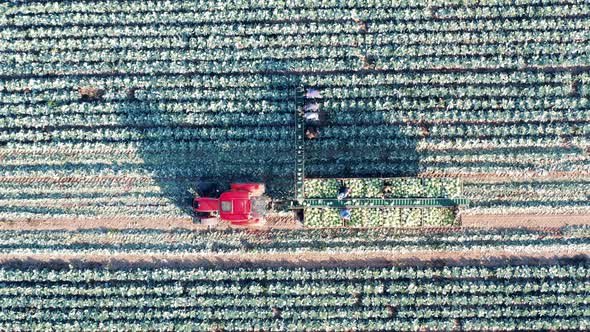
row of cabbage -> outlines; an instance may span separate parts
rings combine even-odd
[[[38,2],[14,1],[13,3],[24,4],[20,6],[6,6],[6,14],[24,14],[28,15],[54,13],[109,13],[132,12],[167,11],[209,11],[214,8],[228,10],[248,10],[270,8],[301,8],[301,4],[285,2],[278,0],[255,1],[249,0],[238,0],[230,2],[198,2],[181,0],[173,2],[147,1],[138,2],[112,1],[95,3],[79,2],[70,2],[61,4]],[[401,0],[394,3],[383,0],[363,0],[355,2],[359,8],[373,8],[420,9],[436,8],[441,10],[447,6],[449,12],[471,12],[476,8],[481,11],[492,12],[507,6],[507,1],[497,1],[481,3],[475,1],[469,2],[470,6],[464,8],[460,6],[467,3],[463,1],[434,0],[426,4],[412,0]],[[322,8],[341,7],[342,3],[336,0],[322,0],[311,3],[306,3],[304,7],[313,8]],[[539,6],[538,0],[521,0],[518,4],[523,8]],[[561,4],[561,1],[543,1],[544,5]]]
[[[6,63],[0,62],[0,68],[5,70],[4,75],[14,75],[18,73],[35,73],[31,70],[40,69],[39,74],[47,75],[56,73],[73,74],[72,64],[84,64],[88,73],[105,73],[109,67],[117,71],[140,67],[142,73],[149,73],[148,64],[153,64],[155,73],[184,73],[193,71],[202,72],[209,69],[219,72],[234,72],[243,69],[254,72],[264,70],[283,69],[279,66],[274,68],[269,66],[264,60],[287,61],[297,69],[315,72],[320,60],[326,70],[344,70],[359,69],[368,62],[366,55],[361,55],[355,43],[358,38],[349,34],[337,34],[332,36],[320,35],[303,39],[281,36],[282,39],[305,40],[287,48],[276,48],[280,45],[278,39],[272,42],[262,41],[257,37],[234,37],[230,40],[201,37],[196,37],[187,42],[178,37],[97,39],[84,41],[78,39],[66,40],[38,40],[38,49],[27,50],[22,47],[10,51],[21,53],[9,56],[7,60],[17,61],[10,66]],[[408,45],[404,47],[386,46],[396,41],[388,34],[375,34],[373,38],[381,40],[381,45],[370,51],[380,56],[371,63],[385,70],[426,69],[428,61],[439,67],[464,66],[506,66],[513,67],[523,63],[524,58],[536,55],[534,65],[555,65],[566,62],[571,65],[584,63],[586,56],[579,46],[567,45],[582,38],[576,35],[565,39],[562,44],[540,39],[535,46],[525,46],[518,52],[502,46],[483,46],[476,49],[460,46],[435,45],[431,46]],[[64,50],[76,50],[60,58],[37,55],[41,51],[50,50],[52,46]],[[138,43],[142,43],[146,49],[133,52],[112,50],[105,51],[104,48],[121,47],[131,48]],[[212,48],[225,42],[225,48],[197,50],[199,46],[208,45]],[[332,38],[339,38],[342,44],[337,48],[333,46]],[[180,66],[180,61],[190,61],[195,64],[188,66]],[[94,60],[103,56],[104,61],[96,64]],[[448,34],[429,36],[443,39]],[[237,55],[243,58],[239,64],[234,60]],[[185,47],[196,48],[196,50],[182,51]],[[170,51],[163,53],[158,51],[161,47]],[[552,39],[562,33],[551,33]],[[84,42],[88,42],[88,50],[84,49]],[[472,34],[470,38],[477,38],[477,34]],[[236,44],[245,46],[236,49]],[[447,43],[458,42],[450,39]],[[467,63],[458,62],[463,58]],[[533,38],[533,34],[527,34],[529,38]],[[13,44],[6,44],[9,49]],[[425,36],[417,35],[409,38]],[[124,59],[125,63],[117,62]],[[502,39],[496,43],[502,44]],[[28,43],[23,45],[36,45]]]
[[[341,188],[346,188],[351,191],[347,197],[354,198],[417,198],[421,197],[428,198],[453,198],[461,196],[462,188],[462,181],[458,178],[411,178],[350,178],[336,179],[332,178],[318,179],[308,178],[304,180],[304,192],[306,198],[321,198],[332,199],[337,197]]]
[[[305,221],[304,222],[306,227],[340,227],[344,226],[351,227],[419,227],[458,226],[460,223],[453,209],[449,208],[396,208],[390,207],[378,208],[363,207],[361,208],[350,208],[350,218],[343,219],[341,216],[341,210],[336,208],[304,208]]]
[[[365,252],[388,251],[402,253],[421,251],[499,250],[519,251],[530,251],[540,249],[560,250],[559,248],[582,250],[590,250],[590,228],[577,226],[553,230],[499,229],[429,229],[426,233],[423,229],[369,228],[300,229],[293,230],[275,229],[256,232],[241,229],[213,230],[155,230],[145,229],[103,230],[95,229],[72,231],[57,230],[7,231],[0,232],[0,253],[10,254],[167,254],[218,253],[271,253],[332,251],[333,252]]]
[[[515,330],[522,329],[553,330],[586,330],[590,325],[586,298],[590,287],[590,269],[587,263],[543,266],[469,267],[421,268],[409,267],[377,268],[283,269],[245,269],[219,270],[202,268],[189,270],[147,269],[127,271],[89,270],[0,270],[0,280],[4,286],[0,289],[0,324],[1,328],[30,330],[45,329],[75,330],[84,329],[111,329],[138,330],[145,329],[208,330],[213,329],[242,330],[244,326],[264,330],[354,330],[373,331],[394,330],[398,331],[433,330]]]
[[[175,129],[165,126],[156,126],[149,128],[133,128],[133,123],[128,123],[129,128],[120,128],[101,125],[95,128],[86,128],[78,129],[74,127],[57,128],[50,133],[43,130],[16,129],[0,132],[0,142],[25,142],[48,141],[55,139],[70,141],[135,141],[141,139],[154,140],[158,138],[168,138],[172,140],[194,140],[198,139],[207,140],[278,140],[287,137],[291,134],[288,127],[236,127],[231,132],[218,127],[210,127],[187,128],[180,125]],[[440,125],[433,128],[432,138],[448,138],[457,139],[470,138],[514,136],[556,136],[571,135],[575,131],[577,135],[582,136],[590,133],[590,124],[584,123],[574,125],[567,122],[560,123],[536,125],[530,124],[508,125],[468,125],[464,124],[448,125]],[[407,126],[399,127],[388,125],[381,125],[373,127],[371,133],[373,139],[386,140],[392,138],[404,137],[408,139],[416,139],[423,136],[421,128],[414,126]],[[348,136],[352,139],[366,138],[366,134],[351,132],[351,128],[339,126],[326,128],[321,132],[326,139],[334,139]],[[190,122],[185,125],[191,126]]]
[[[543,4],[533,3],[516,5],[507,1],[494,4],[494,7],[485,6],[455,6],[443,8],[422,5],[403,8],[393,11],[389,8],[392,4],[375,6],[359,3],[349,7],[331,5],[325,8],[315,8],[319,5],[307,5],[294,8],[287,7],[282,3],[275,3],[279,10],[271,2],[263,8],[257,7],[235,9],[230,6],[218,5],[200,6],[200,9],[183,6],[179,8],[156,4],[146,12],[146,6],[141,4],[116,9],[102,3],[92,6],[85,14],[69,15],[70,6],[59,10],[57,6],[45,13],[43,8],[38,8],[36,15],[26,15],[27,9],[25,4],[23,10],[19,10],[20,6],[2,8],[11,16],[8,20],[14,26],[47,26],[66,25],[76,22],[87,24],[95,24],[168,23],[173,22],[210,23],[237,22],[246,23],[250,22],[302,20],[302,19],[324,21],[327,16],[348,19],[354,16],[359,19],[403,21],[434,21],[443,18],[447,21],[458,20],[488,20],[518,18],[529,16],[536,18],[565,18],[582,16],[590,12],[587,4],[581,3],[574,4],[565,2]],[[363,10],[357,11],[353,8],[358,7]],[[107,16],[110,20],[104,21]]]
[[[452,110],[484,109],[493,108],[498,111],[504,109],[526,110],[535,108],[547,111],[543,105],[547,103],[559,103],[570,102],[569,108],[578,103],[588,103],[587,98],[562,98],[553,101],[534,98],[530,94],[541,95],[549,93],[560,94],[566,91],[562,88],[576,81],[587,83],[590,77],[586,73],[574,74],[567,72],[548,73],[531,71],[523,72],[516,71],[507,73],[483,72],[448,73],[444,72],[411,73],[397,72],[369,72],[326,75],[310,74],[297,78],[303,86],[314,86],[322,89],[322,106],[332,108],[344,98],[356,99],[336,108],[341,109],[354,108],[362,110],[386,110],[402,106],[416,110],[435,107],[442,102]],[[97,86],[105,89],[105,99],[126,88],[135,87],[139,89],[162,93],[169,89],[181,88],[188,89],[208,88],[199,99],[210,99],[228,88],[250,89],[249,93],[251,98],[260,100],[263,95],[272,96],[273,91],[263,90],[256,91],[256,88],[265,88],[270,85],[287,88],[296,80],[292,77],[280,77],[280,75],[256,74],[228,76],[218,76],[203,74],[196,74],[191,76],[181,75],[145,77],[141,76],[127,77],[116,76],[62,77],[51,78],[43,77],[18,77],[1,82],[7,90],[1,92],[8,103],[11,92],[16,97],[20,96],[23,89],[29,88],[32,93],[43,92],[65,97],[79,85]],[[443,87],[452,88],[464,94],[448,100],[409,100],[410,93],[417,90],[427,95],[449,94]],[[375,100],[362,100],[379,93],[378,87],[396,88],[395,92],[402,93],[395,101],[383,98]],[[471,100],[467,99],[470,93],[496,94],[497,99]],[[522,95],[518,100],[501,97],[503,92]],[[524,88],[529,94],[522,94],[517,87]],[[230,95],[229,98],[239,99],[240,95]],[[342,87],[356,87],[359,89],[342,89]],[[473,90],[473,86],[479,86],[479,90]],[[405,116],[405,114],[390,114],[396,116]]]
[[[580,78],[572,78],[562,83],[544,83],[523,87],[524,83],[491,84],[479,81],[472,82],[470,86],[461,86],[459,82],[435,84],[431,83],[410,86],[408,82],[383,83],[375,82],[370,86],[350,88],[353,82],[338,82],[337,78],[333,78],[330,85],[323,88],[322,93],[325,99],[320,102],[325,111],[388,111],[394,109],[413,109],[419,107],[432,108],[433,115],[423,110],[398,114],[358,114],[360,123],[372,124],[380,120],[390,122],[407,120],[424,121],[443,120],[465,120],[476,119],[493,121],[506,120],[526,120],[530,116],[544,114],[548,117],[564,116],[556,111],[569,107],[588,106],[589,89],[583,85],[573,91],[571,83],[582,82]],[[126,87],[111,86],[119,82],[107,82],[100,80],[80,80],[68,82],[54,82],[55,88],[33,79],[6,83],[6,91],[0,93],[8,107],[11,112],[20,113],[34,105],[46,112],[58,112],[60,103],[77,103],[80,98],[78,87],[91,84],[104,90],[102,97],[104,104],[96,105],[73,105],[73,111],[98,112],[138,112],[147,102],[152,109],[155,103],[168,107],[175,102],[188,103],[187,112],[204,111],[212,109],[222,110],[218,102],[228,100],[228,111],[232,111],[246,100],[263,104],[251,107],[262,107],[264,111],[289,109],[296,91],[287,86],[280,90],[268,90],[268,86],[259,86],[265,81],[253,80],[251,87],[231,87],[234,91],[228,91],[228,86],[203,91],[202,84],[207,86],[213,83],[200,83],[189,87],[186,79],[178,83],[150,82],[145,77],[132,80],[127,79]],[[576,112],[571,120],[578,120],[587,110],[582,108]],[[440,118],[441,108],[448,108],[450,118]],[[546,104],[553,105],[555,109],[545,109],[530,113]],[[490,118],[491,108],[502,116],[498,119]],[[369,76],[362,75],[359,85],[367,85]],[[460,111],[474,109],[485,113],[465,114]],[[509,119],[507,111],[511,111],[519,118]],[[341,121],[348,122],[352,121],[351,115],[345,116]],[[127,102],[115,108],[110,102]],[[441,101],[436,98],[457,98],[453,101]],[[135,88],[132,101],[129,97],[130,88]],[[240,84],[248,84],[250,80],[243,80]],[[571,93],[582,95],[576,99]],[[244,108],[244,112],[258,109]],[[277,76],[288,83],[288,78]],[[429,75],[433,80],[437,75]],[[488,101],[493,97],[499,100]]]

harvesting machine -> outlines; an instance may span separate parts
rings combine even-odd
[[[354,209],[375,208],[379,209],[396,208],[434,208],[438,207],[449,208],[467,205],[469,201],[457,195],[453,197],[420,195],[406,196],[384,195],[380,197],[371,195],[352,198],[342,197],[335,192],[319,197],[304,192],[305,174],[304,142],[305,136],[305,121],[296,108],[295,113],[295,154],[296,160],[294,176],[295,180],[294,198],[286,201],[274,200],[264,196],[265,185],[261,183],[233,183],[230,190],[222,193],[210,190],[200,190],[200,197],[194,198],[193,203],[193,209],[199,222],[206,225],[214,225],[221,221],[228,222],[233,225],[250,226],[257,226],[269,221],[269,226],[278,225],[275,221],[290,218],[286,223],[297,222],[303,222],[306,217],[303,213],[305,209],[336,209],[345,210],[350,208]],[[318,91],[310,90],[317,93],[307,93],[306,98],[321,98]],[[343,184],[352,179],[323,179],[329,182],[333,180]],[[295,104],[299,103],[295,96]]]

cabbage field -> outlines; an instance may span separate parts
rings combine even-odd
[[[301,3],[286,1],[72,1],[50,2],[16,0],[0,4],[0,219],[11,220],[86,217],[189,218],[189,204],[197,179],[227,184],[235,180],[266,181],[269,194],[279,198],[292,198],[295,166],[295,115],[305,88],[318,89],[322,97],[316,100],[327,119],[317,139],[305,142],[307,177],[457,177],[463,179],[465,196],[473,202],[464,214],[559,213],[589,213],[590,164],[589,159],[590,112],[589,5],[584,1],[523,0],[519,1],[397,1],[367,0],[346,3],[330,0]],[[95,96],[84,95],[94,88]]]
[[[489,330],[493,326],[495,330],[587,330],[590,326],[587,298],[590,285],[590,270],[586,264],[567,263],[562,266],[437,267],[349,268],[305,269],[242,268],[229,270],[205,268],[193,269],[171,269],[167,268],[118,271],[95,269],[43,270],[0,269],[0,281],[3,286],[0,290],[0,327],[4,329],[33,330],[166,330],[209,331],[214,330],[313,331],[423,331]]]
[[[208,331],[590,331],[590,2],[583,0],[360,0],[356,1],[222,0],[13,0],[0,2],[0,331]],[[275,223],[243,227],[198,225],[191,202],[203,182],[215,183],[224,191],[232,182],[264,182],[268,196],[257,201],[276,214]]]

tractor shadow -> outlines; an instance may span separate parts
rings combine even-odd
[[[201,186],[208,187],[206,192],[222,192],[228,189],[231,182],[266,182],[266,193],[274,198],[288,198],[293,194],[295,162],[294,120],[295,108],[295,99],[293,95],[297,89],[298,79],[294,76],[276,74],[277,69],[283,69],[280,65],[267,66],[268,73],[255,80],[247,76],[210,76],[200,83],[203,87],[179,90],[181,96],[168,97],[156,89],[137,89],[131,98],[119,106],[128,116],[126,128],[132,128],[140,138],[138,142],[138,155],[143,161],[141,166],[151,177],[160,190],[159,194],[176,207],[177,214],[192,215],[192,201]],[[239,80],[255,81],[259,86],[238,89]],[[227,79],[228,86],[220,86],[220,78]]]

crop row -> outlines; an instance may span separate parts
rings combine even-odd
[[[64,140],[97,141],[116,141],[146,139],[171,139],[194,140],[200,138],[214,140],[243,140],[247,139],[270,140],[277,140],[281,138],[291,138],[292,134],[288,128],[265,127],[244,128],[238,127],[234,130],[229,131],[222,128],[200,128],[190,129],[181,127],[174,129],[165,127],[143,128],[134,128],[132,123],[129,128],[97,128],[92,130],[87,128],[77,129],[59,129],[48,133],[42,130],[25,129],[5,131],[0,133],[0,141],[17,141],[25,142],[46,141],[56,139]],[[501,124],[491,125],[493,124],[475,125],[470,124],[442,125],[432,126],[427,135],[435,138],[478,137],[529,136],[562,135],[578,135],[583,136],[590,135],[590,122],[577,124],[555,122],[544,124],[515,124],[509,125]],[[322,131],[322,135],[327,139],[346,137],[354,138],[363,137],[370,137],[383,139],[401,137],[411,138],[425,136],[423,129],[418,126],[405,126],[378,125],[353,131],[345,126],[326,126]]]
[[[327,17],[339,19],[350,19],[353,13],[360,19],[379,20],[414,21],[483,19],[512,19],[524,16],[555,18],[587,15],[590,11],[586,4],[547,4],[541,7],[527,6],[520,7],[505,3],[504,6],[492,7],[475,7],[467,8],[459,6],[442,10],[438,13],[430,10],[422,10],[415,8],[405,8],[393,11],[388,8],[377,7],[360,11],[352,11],[350,7],[325,8],[310,8],[314,6],[299,8],[288,8],[284,7],[279,10],[268,8],[251,8],[238,10],[222,7],[215,11],[207,10],[200,13],[167,10],[163,12],[137,12],[87,13],[70,15],[66,12],[62,13],[38,13],[34,16],[26,15],[16,15],[7,19],[12,26],[23,27],[45,25],[57,26],[62,25],[69,25],[76,22],[82,25],[93,24],[105,24],[105,21],[111,24],[159,24],[172,22],[211,23],[244,23],[251,22],[300,20],[307,21],[323,21]]]
[[[572,97],[571,83],[579,79],[572,79],[568,82],[552,84],[540,82],[536,84],[516,83],[512,86],[508,83],[502,85],[477,82],[460,86],[456,84],[425,84],[410,86],[402,83],[392,84],[379,84],[375,83],[371,86],[357,86],[352,89],[348,86],[327,86],[322,89],[324,99],[322,105],[330,109],[362,109],[365,104],[376,103],[376,110],[399,107],[387,99],[376,101],[370,99],[392,97],[410,100],[427,100],[431,98],[456,96],[462,98],[466,97],[475,100],[480,100],[488,97],[509,98],[512,105],[506,105],[506,108],[515,109],[515,102],[523,103],[535,96],[547,98],[560,97],[564,99]],[[210,89],[203,90],[201,86],[163,87],[153,88],[145,87],[139,82],[132,101],[127,96],[131,84],[127,82],[127,89],[121,87],[107,88],[103,97],[104,102],[117,100],[128,102],[127,108],[133,108],[134,104],[156,99],[164,101],[185,100],[194,103],[208,101],[224,100],[238,102],[243,100],[262,101],[279,105],[289,105],[296,93],[294,83],[289,87],[289,78],[278,76],[277,81],[283,81],[284,87],[266,86],[252,86]],[[24,93],[20,89],[10,93],[2,92],[6,104],[35,103],[51,100],[62,103],[80,101],[80,95],[76,86],[66,87],[59,89],[53,88],[47,91],[41,91],[36,87],[32,87],[32,93]],[[451,109],[460,108],[461,100],[449,100],[445,106]],[[588,92],[584,85],[577,92],[587,98]],[[487,108],[497,108],[497,101]],[[588,100],[577,100],[579,104]],[[561,102],[553,101],[558,107]]]
[[[339,227],[343,226],[354,227],[414,227],[429,226],[433,227],[442,226],[450,226],[458,224],[454,211],[447,208],[361,208],[351,209],[351,215],[350,220],[343,220],[339,214],[339,209],[333,208],[305,208],[304,214],[305,218],[305,226],[310,227]]]
[[[566,279],[587,280],[590,276],[590,271],[587,265],[578,265],[565,264],[561,265],[483,267],[479,266],[409,267],[367,268],[323,268],[319,269],[289,268],[266,269],[260,268],[236,268],[227,270],[202,268],[185,270],[162,268],[158,269],[114,270],[100,269],[90,270],[14,269],[0,269],[0,282],[5,283],[57,283],[79,283],[98,282],[102,283],[132,281],[139,283],[149,280],[159,282],[196,281],[223,282],[260,281],[269,280],[280,281],[339,280],[357,280],[367,282],[371,280],[421,280],[440,281],[444,279],[479,279],[483,282],[494,279],[511,280],[534,279]]]
[[[447,85],[451,86],[474,85],[541,85],[569,84],[574,79],[578,79],[582,82],[589,82],[590,78],[587,73],[572,74],[567,72],[543,73],[524,71],[492,72],[480,73],[476,72],[454,73],[387,73],[373,72],[349,74],[317,75],[311,74],[295,78],[287,76],[254,74],[250,75],[234,76],[201,75],[189,76],[153,77],[147,78],[112,76],[108,77],[68,78],[16,78],[0,82],[8,91],[15,90],[22,90],[27,87],[35,91],[64,89],[69,87],[75,88],[77,84],[91,85],[103,87],[112,87],[116,90],[135,85],[146,88],[154,89],[159,88],[182,88],[195,87],[223,89],[234,88],[264,88],[272,86],[276,88],[293,86],[298,82],[304,86],[329,87],[357,87],[386,85],[395,86]],[[448,101],[461,105],[461,99],[453,99]],[[583,102],[584,100],[572,99],[571,102]],[[493,104],[499,103],[503,99],[493,100]],[[374,102],[383,102],[381,99]]]
[[[163,269],[123,271],[91,270],[0,270],[0,279],[3,284],[1,305],[0,325],[26,329],[58,326],[65,330],[103,328],[123,328],[135,330],[145,327],[164,326],[180,330],[220,328],[235,330],[248,326],[268,330],[345,329],[373,330],[414,330],[422,328],[441,330],[460,329],[479,330],[494,326],[498,329],[534,328],[581,329],[588,326],[589,309],[583,297],[588,292],[590,275],[587,265],[555,266],[462,267],[426,268],[403,267],[375,269],[336,268],[315,270],[297,269],[247,269],[215,270],[209,269],[175,270]]]
[[[388,46],[390,41],[386,34],[363,35],[363,39],[350,35],[340,34],[335,36],[339,41],[337,45],[332,39],[323,40],[327,35],[318,36],[317,39],[310,37],[311,41],[305,40],[287,40],[284,48],[276,48],[275,44],[263,44],[261,40],[251,37],[236,38],[233,44],[225,44],[223,49],[219,47],[220,42],[201,37],[187,42],[176,39],[161,40],[151,37],[129,37],[112,39],[84,40],[89,43],[88,48],[83,48],[80,39],[62,39],[51,42],[41,38],[36,44],[22,43],[22,45],[35,45],[35,49],[23,50],[8,43],[16,49],[5,50],[18,53],[8,53],[0,63],[68,64],[97,62],[99,58],[105,63],[115,64],[120,60],[131,62],[170,61],[180,60],[191,61],[233,61],[237,55],[244,60],[261,60],[265,59],[282,60],[290,60],[346,57],[361,54],[356,43],[372,43],[371,38],[381,41],[365,54],[383,57],[394,56],[416,61],[421,58],[445,57],[449,58],[468,57],[500,57],[504,58],[530,56],[584,55],[588,52],[587,47],[576,45],[561,44],[570,41],[582,41],[581,36],[560,42],[540,40],[530,44],[526,44],[521,48],[505,47],[501,41],[475,49],[470,45],[463,45],[460,41],[446,40],[449,45],[423,45],[411,44],[400,46]],[[56,54],[36,54],[50,48],[48,43],[53,43],[59,50],[70,51],[58,57]],[[212,45],[211,49],[198,49],[204,45]],[[143,47],[139,48],[134,45],[141,42]],[[466,39],[473,39],[468,37],[462,36]],[[184,50],[187,46],[191,50]],[[431,37],[440,38],[436,35]]]
[[[147,63],[137,62],[127,62],[111,64],[78,63],[80,64],[37,65],[33,63],[24,65],[13,64],[9,65],[0,65],[3,74],[2,78],[35,77],[86,76],[124,75],[128,72],[133,72],[137,76],[145,76],[190,75],[208,73],[234,75],[238,73],[245,74],[271,72],[287,72],[287,68],[302,73],[320,73],[324,71],[348,71],[352,74],[363,70],[366,65],[366,59],[362,57],[351,56],[346,58],[334,58],[302,59],[293,60],[282,65],[278,62],[259,60],[254,60],[239,62],[230,62],[224,61],[199,63],[182,61],[155,61]],[[378,62],[379,70],[412,71],[419,71],[438,70],[435,68],[452,68],[461,65],[467,68],[490,68],[488,70],[504,68],[515,69],[526,66],[526,57],[505,58],[495,57],[489,59],[477,57],[469,58],[458,57],[455,59],[437,58],[421,59],[409,62],[405,59],[394,56],[381,58]],[[530,65],[547,66],[565,66],[569,67],[582,66],[589,60],[587,55],[561,55],[557,56],[535,56],[535,61]]]
[[[306,198],[336,198],[341,187],[349,188],[350,192],[348,197],[355,198],[394,198],[417,197],[456,197],[461,194],[461,182],[459,179],[447,178],[396,178],[374,179],[311,179],[309,178],[304,181],[304,190]]]
[[[463,324],[455,320],[437,320],[433,319],[411,320],[388,319],[384,320],[373,319],[366,322],[359,322],[355,320],[344,318],[335,318],[326,323],[326,317],[314,322],[301,320],[296,321],[291,324],[279,322],[264,324],[256,321],[244,319],[234,320],[232,324],[206,323],[200,324],[192,322],[181,323],[163,322],[150,322],[145,324],[140,323],[146,319],[142,317],[133,322],[117,321],[106,324],[102,323],[79,323],[75,322],[67,323],[48,322],[44,323],[30,323],[22,322],[18,325],[25,330],[46,330],[57,329],[63,331],[93,330],[102,329],[140,331],[149,329],[158,330],[176,330],[185,331],[217,329],[221,326],[228,331],[241,331],[245,325],[263,330],[284,331],[307,331],[310,327],[317,330],[326,330],[347,331],[353,329],[368,331],[381,331],[385,330],[406,331],[413,331],[421,329],[442,330],[452,330],[464,326],[473,331],[487,331],[491,325],[499,330],[510,331],[517,329],[530,330],[583,330],[588,328],[590,321],[584,318],[563,318],[559,317],[545,318],[494,319],[475,318],[462,320]],[[14,325],[7,324],[8,327],[14,328]]]
[[[171,11],[209,11],[213,9],[234,10],[245,10],[281,8],[337,8],[342,7],[342,2],[334,0],[323,0],[305,4],[291,3],[276,0],[264,1],[240,0],[222,4],[181,0],[182,1],[168,2],[147,1],[137,2],[113,1],[96,3],[86,2],[70,2],[57,5],[52,3],[34,2],[12,7],[7,7],[6,15],[19,15],[71,13],[121,13]],[[443,5],[456,7],[467,3],[457,0],[450,1],[446,0],[436,0],[428,3],[428,6],[422,3],[411,0],[404,0],[396,1],[394,5],[390,1],[378,0],[364,0],[354,2],[355,6],[346,3],[346,7],[363,9],[370,8],[389,8],[393,6],[397,9],[417,9],[437,8]],[[468,3],[472,7],[476,7],[482,10],[499,7],[503,8],[507,5],[505,1],[491,1],[484,3],[473,2]],[[539,6],[539,2],[535,0],[520,0],[517,6],[525,8]],[[558,4],[564,5],[580,3],[580,1],[562,1],[548,0],[543,1],[543,5]]]
[[[406,162],[380,161],[358,158],[358,162],[365,162],[366,164],[348,166],[340,164],[334,164],[334,159],[329,163],[315,163],[306,165],[306,170],[310,176],[339,177],[346,168],[350,176],[383,177],[395,175],[415,176],[416,172],[433,176],[442,176],[447,177],[461,174],[465,176],[481,177],[487,174],[503,177],[512,176],[541,176],[545,173],[552,171],[565,171],[562,176],[568,176],[586,178],[588,174],[586,165],[582,162],[574,163],[568,166],[557,167],[544,164],[538,165],[534,171],[529,169],[522,169],[522,165],[514,165],[499,163],[466,164],[448,165],[443,163],[419,165],[416,160],[410,159]],[[117,176],[151,176],[155,178],[164,178],[185,177],[197,180],[200,177],[214,178],[225,172],[232,172],[232,165],[227,164],[229,156],[209,161],[207,165],[211,175],[204,174],[203,165],[192,164],[187,160],[165,167],[147,163],[143,165],[125,164],[97,164],[63,165],[57,164],[53,167],[49,166],[17,167],[7,167],[3,171],[1,182],[19,182],[21,178],[26,178],[27,183],[34,181],[47,182],[44,178],[53,177],[72,177],[76,178],[96,176],[100,177]],[[250,172],[267,171],[269,175],[285,174],[277,167],[287,167],[290,161],[281,157],[274,167],[267,165],[261,165],[258,161],[242,160],[242,167]],[[234,174],[248,174],[243,170],[234,168]],[[143,158],[149,158],[148,154]]]
[[[435,156],[452,153],[458,156],[500,154],[511,157],[515,154],[527,153],[532,154],[545,152],[550,153],[562,153],[566,154],[579,151],[585,145],[585,137],[572,137],[569,144],[559,137],[519,137],[469,138],[453,140],[445,140],[438,138],[425,138],[418,140],[401,137],[382,141],[370,138],[363,141],[359,140],[348,140],[346,148],[352,150],[365,148],[370,151],[376,148],[380,147],[386,150],[410,150],[414,149],[419,153],[428,156]],[[200,142],[177,140],[144,140],[145,141],[107,142],[64,142],[24,143],[10,142],[9,147],[0,149],[0,154],[3,158],[27,153],[33,156],[44,158],[46,154],[54,153],[73,156],[84,153],[94,154],[109,153],[137,153],[141,150],[150,153],[155,153],[159,151],[178,152],[196,151],[202,146],[205,151],[209,145],[205,142]],[[339,146],[337,139],[319,140],[306,146],[316,159],[321,159],[321,157],[313,155],[322,150],[337,150]],[[254,149],[259,142],[252,140],[231,143],[241,148],[248,149]],[[279,150],[293,143],[287,142],[273,142]]]
[[[429,251],[445,250],[449,251],[502,249],[515,251],[567,247],[582,250],[590,246],[588,227],[565,227],[557,231],[509,229],[489,230],[465,229],[438,229],[424,228],[420,229],[372,228],[347,228],[287,230],[275,229],[257,232],[236,229],[220,230],[175,230],[171,231],[143,229],[112,230],[46,231],[37,230],[7,231],[0,232],[0,253],[15,254],[117,254],[248,253],[307,252],[311,251],[358,252],[386,251],[404,253],[418,250]]]
[[[535,31],[539,32],[556,31],[579,31],[585,29],[586,20],[584,16],[575,16],[567,18],[551,17],[522,17],[517,20],[511,20],[497,21],[478,18],[471,20],[451,20],[439,21],[435,23],[428,21],[389,21],[375,20],[371,21],[369,30],[362,31],[358,23],[352,21],[352,10],[350,19],[328,20],[317,22],[301,22],[283,21],[268,25],[259,22],[241,24],[237,29],[230,23],[221,23],[214,25],[193,26],[189,23],[177,22],[168,22],[166,32],[155,26],[138,24],[128,25],[123,28],[110,25],[103,25],[100,30],[90,26],[66,26],[58,28],[45,26],[37,27],[31,27],[25,30],[17,27],[8,26],[0,32],[0,37],[9,40],[14,40],[30,38],[57,39],[70,38],[123,37],[148,37],[159,36],[163,37],[184,36],[199,36],[220,35],[231,37],[290,35],[306,35],[362,32],[363,35],[378,33],[429,33],[445,31],[450,32],[491,32],[500,30],[507,31]]]

